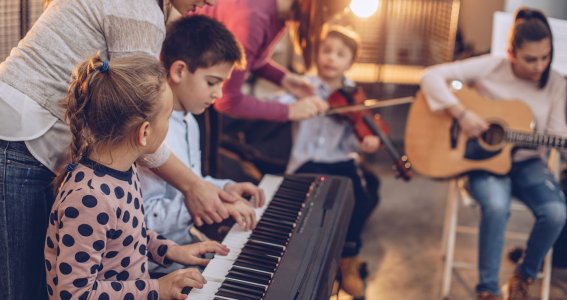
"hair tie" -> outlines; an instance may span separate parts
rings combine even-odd
[[[105,60],[104,60],[102,65],[100,69],[99,69],[101,73],[106,73],[109,69],[109,61]]]
[[[66,167],[66,172],[70,172],[74,171],[75,168],[77,164],[71,163],[69,163]]]

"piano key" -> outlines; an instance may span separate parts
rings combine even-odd
[[[283,252],[267,251],[265,249],[250,247],[248,245],[240,251],[242,252],[240,253],[256,255],[262,257],[266,256],[270,258],[274,258],[272,260],[276,261],[283,256]]]
[[[217,296],[221,296],[228,297],[232,299],[245,300],[253,300],[262,299],[260,298],[254,298],[242,293],[236,292],[221,291],[219,290],[216,294]]]
[[[263,266],[254,264],[244,259],[240,259],[235,261],[233,267],[238,267],[252,269],[259,271],[262,271],[274,274],[275,269],[272,267]]]
[[[254,239],[249,239],[249,243],[260,244],[265,246],[269,248],[273,248],[273,249],[285,251],[286,249],[286,247],[282,245],[275,244]]]
[[[222,242],[231,250],[227,256],[215,256],[204,270],[203,275],[208,281],[202,289],[192,289],[189,296],[210,296],[206,299],[262,299],[270,283],[287,248],[286,246],[295,229],[296,223],[301,216],[304,208],[307,195],[312,190],[314,177],[291,177],[284,180],[280,177],[266,175],[259,186],[265,190],[266,203],[263,207],[254,209],[258,222],[256,229],[252,231],[245,231],[240,225],[234,225]],[[189,297],[187,299],[205,299]]]
[[[234,292],[239,293],[257,298],[258,299],[262,299],[265,294],[265,291],[248,286],[246,286],[236,285],[227,281],[219,288],[219,291]]]
[[[228,277],[224,279],[226,280],[224,281],[229,281],[235,283],[237,283],[245,285],[249,285],[257,287],[264,288],[266,291],[268,287],[266,284],[262,284],[253,282],[250,281],[233,278]]]
[[[257,262],[251,259],[244,257],[240,257],[233,263],[236,265],[243,265],[247,266],[251,268],[268,271],[269,272],[275,272],[277,265],[278,264],[260,264]]]
[[[256,295],[254,296],[258,296],[262,297],[265,295],[265,291],[261,288],[258,288],[249,286],[245,286],[234,283],[233,282],[225,281],[219,289],[220,290],[228,289],[237,290],[250,293]]]
[[[260,265],[271,266],[276,266],[279,261],[279,259],[274,257],[258,255],[253,253],[248,253],[242,252],[240,257],[244,259],[246,259],[253,263]]]
[[[227,278],[237,279],[259,284],[269,285],[270,281],[270,279],[268,278],[264,278],[260,276],[256,276],[255,274],[248,274],[241,272],[230,271],[227,276]]]
[[[258,268],[251,267],[247,267],[241,266],[237,264],[235,263],[232,267],[233,269],[237,269],[249,272],[263,274],[270,277],[271,278],[273,278],[274,272],[269,272],[257,269]]]

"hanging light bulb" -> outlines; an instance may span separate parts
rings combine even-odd
[[[380,0],[351,0],[350,4],[349,6],[351,11],[358,17],[363,18],[367,18],[373,15],[378,9],[378,1]]]

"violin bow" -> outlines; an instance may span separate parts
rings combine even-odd
[[[405,104],[412,103],[414,99],[413,95],[408,97],[404,97],[391,99],[387,100],[369,99],[365,100],[363,104],[350,105],[338,107],[333,108],[328,110],[324,115],[333,115],[343,113],[352,112],[371,109],[375,108],[386,107]]]

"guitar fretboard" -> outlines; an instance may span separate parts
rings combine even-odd
[[[535,133],[529,133],[518,131],[510,130],[506,130],[506,140],[510,142],[518,145],[533,146],[547,146],[559,148],[567,148],[567,138],[562,136],[545,134]]]

